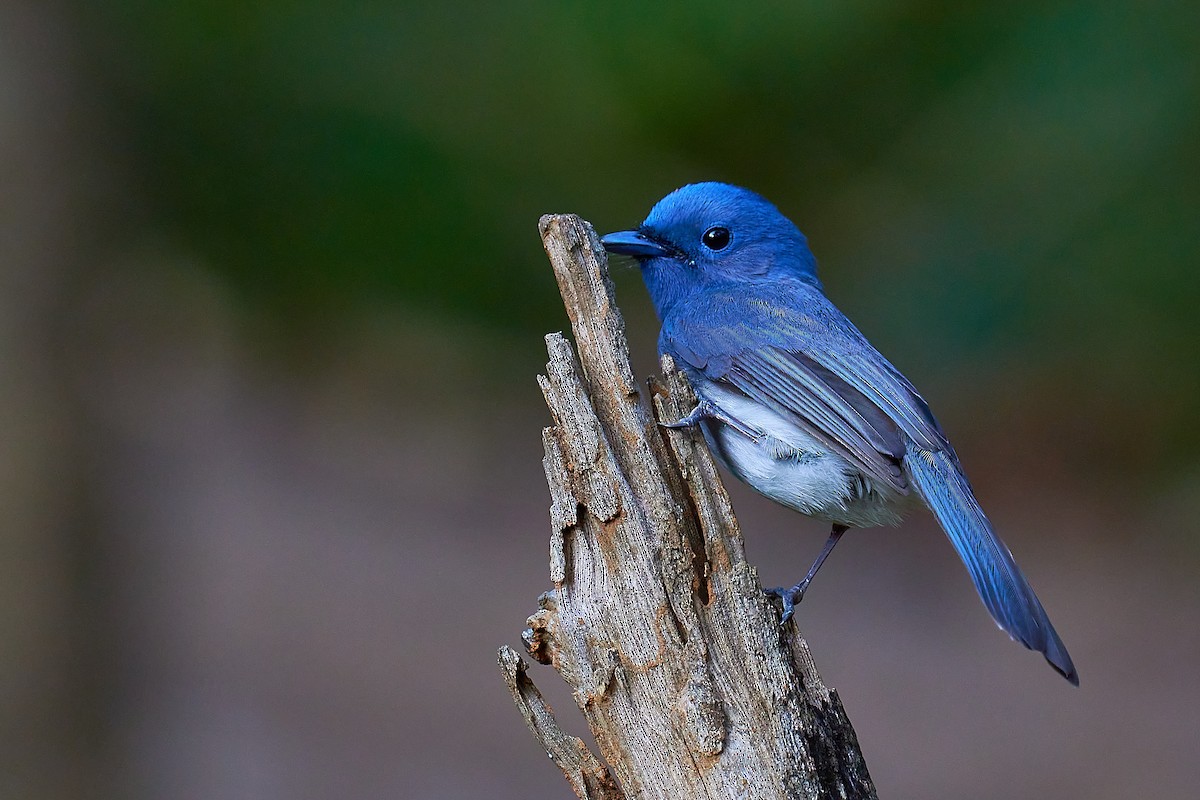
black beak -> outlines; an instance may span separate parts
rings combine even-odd
[[[628,255],[640,258],[646,258],[670,256],[672,252],[662,245],[654,241],[638,231],[622,231],[605,235],[601,239],[601,243],[607,252],[614,254]]]

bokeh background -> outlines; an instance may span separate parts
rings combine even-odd
[[[825,680],[840,690],[883,798],[1192,797],[1200,780],[1200,537],[1200,268],[1200,7],[1193,2],[831,3],[401,3],[3,0],[0,17],[0,796],[18,798],[567,798],[570,792],[513,710],[493,661],[547,587],[547,496],[540,465],[542,335],[566,324],[535,228],[540,213],[577,211],[605,231],[635,225],[659,196],[687,181],[718,178],[750,186],[771,198],[809,234],[830,295],[932,400],[992,517],[1034,582],[1081,670],[1078,691],[993,628],[948,545],[928,518],[846,539],[799,612]],[[733,496],[764,584],[792,582],[820,548],[826,530],[735,486]],[[653,371],[656,324],[635,270],[615,275],[641,373]],[[585,728],[554,673],[533,670],[569,731]]]

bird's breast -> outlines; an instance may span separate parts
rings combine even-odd
[[[811,517],[852,527],[870,527],[899,524],[908,505],[906,497],[885,484],[874,481],[810,434],[787,414],[751,399],[721,382],[703,381],[696,387],[703,398],[719,408],[723,414],[738,422],[736,426],[708,418],[702,424],[702,430],[715,457],[736,476],[759,492],[784,505]]]

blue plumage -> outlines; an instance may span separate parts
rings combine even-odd
[[[1025,646],[1043,653],[1051,665],[1075,685],[1079,675],[1038,599],[978,505],[952,447],[922,397],[823,294],[814,259],[802,233],[764,198],[747,190],[721,183],[701,183],[682,187],[659,202],[638,230],[610,234],[601,240],[608,251],[636,257],[662,324],[658,349],[671,355],[688,375],[701,403],[681,424],[699,424],[715,456],[736,475],[767,496],[801,512],[834,524],[830,540],[803,582],[781,591],[786,617],[846,528],[897,524],[921,499],[933,512],[969,571],[981,598],[998,625]]]

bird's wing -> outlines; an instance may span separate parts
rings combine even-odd
[[[1055,669],[1077,686],[1079,676],[1064,646],[1032,588],[981,509],[951,447],[920,394],[815,287],[790,287],[786,302],[771,302],[770,296],[747,297],[745,289],[711,293],[683,314],[665,321],[660,346],[709,380],[719,381],[792,416],[817,439],[843,455],[860,470],[903,491],[913,487],[928,504],[969,571],[983,603],[999,626],[1027,647],[1042,653]]]
[[[711,295],[705,305],[664,324],[661,346],[709,379],[724,382],[751,398],[786,412],[822,443],[839,453],[865,474],[906,493],[908,485],[900,464],[905,454],[905,435],[923,447],[939,450],[950,448],[922,397],[815,288],[797,287],[802,302],[774,303],[737,292]]]

